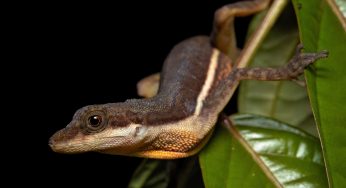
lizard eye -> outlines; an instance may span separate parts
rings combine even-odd
[[[98,115],[92,115],[94,116],[90,116],[88,120],[88,124],[93,127],[98,127],[102,122],[102,117]]]
[[[86,133],[94,133],[102,131],[105,128],[106,124],[106,119],[105,114],[101,111],[93,111],[86,116],[86,120],[85,121],[84,126],[82,126]]]

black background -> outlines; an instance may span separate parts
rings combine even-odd
[[[129,98],[136,98],[136,82],[146,76],[160,71],[163,62],[172,47],[179,42],[189,37],[197,35],[210,35],[213,15],[215,9],[233,1],[217,0],[206,0],[197,2],[164,1],[150,2],[146,1],[136,2],[121,2],[112,4],[90,3],[71,4],[65,3],[48,4],[40,11],[38,20],[39,28],[37,32],[41,41],[38,62],[35,67],[40,68],[36,82],[40,83],[40,91],[37,95],[39,106],[40,125],[36,125],[39,130],[38,134],[44,138],[40,141],[45,151],[44,160],[36,163],[45,166],[43,173],[47,175],[45,179],[48,184],[42,181],[42,177],[38,176],[32,181],[37,181],[49,186],[53,184],[57,186],[81,186],[96,184],[100,187],[125,187],[130,179],[133,172],[142,159],[137,158],[90,153],[71,155],[58,154],[51,151],[48,145],[48,139],[56,131],[66,126],[77,109],[86,105],[123,101]],[[249,19],[237,19],[236,25],[240,46],[242,45]]]

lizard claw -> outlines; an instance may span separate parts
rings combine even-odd
[[[300,54],[301,52],[304,48],[302,43],[299,43],[296,48],[296,54]]]
[[[293,78],[292,81],[293,81],[297,84],[302,87],[306,87],[306,83],[305,80],[300,80],[297,78]]]
[[[300,55],[302,59],[306,64],[307,65],[308,65],[314,62],[319,59],[326,58],[328,57],[328,51],[324,50],[319,52],[313,53],[304,53],[300,54]]]
[[[319,59],[328,57],[328,51],[324,50],[319,52],[313,53],[305,53],[300,51],[303,49],[303,45],[301,44],[299,44],[296,49],[296,53],[287,66],[287,70],[290,77],[292,79],[297,77],[304,72],[304,69],[311,64],[315,62]],[[303,85],[302,84],[296,81],[299,85]]]
[[[300,61],[303,66],[305,67],[313,63],[317,60],[323,58],[327,58],[329,53],[328,52],[327,50],[323,50],[319,52],[313,53],[306,53],[302,52],[303,46],[301,43],[297,45],[295,57],[296,59],[296,60]]]
[[[303,53],[309,56],[313,56],[315,60],[323,58],[327,58],[329,54],[330,53],[326,50],[322,50],[322,51],[315,53]],[[304,49],[303,44],[301,43],[299,43],[296,48],[296,55],[300,55],[302,50]]]
[[[326,50],[324,50],[322,51],[317,53],[317,54],[316,58],[320,59],[321,58],[327,58],[329,54],[330,53]]]

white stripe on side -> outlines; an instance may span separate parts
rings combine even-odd
[[[218,58],[220,53],[219,50],[215,49],[214,48],[211,57],[205,82],[203,85],[202,89],[198,96],[196,106],[194,113],[194,115],[199,115],[201,112],[203,106],[203,102],[206,98],[212,85],[214,80],[217,67]]]

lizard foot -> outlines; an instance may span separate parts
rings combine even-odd
[[[294,57],[293,58],[294,61],[291,63],[296,64],[297,62],[297,65],[295,66],[301,66],[305,67],[315,62],[316,60],[324,58],[327,58],[329,53],[328,52],[327,50],[323,50],[319,52],[313,53],[303,53],[302,50],[304,49],[302,44],[299,44],[296,49],[296,52]],[[294,63],[295,61],[296,63]]]

